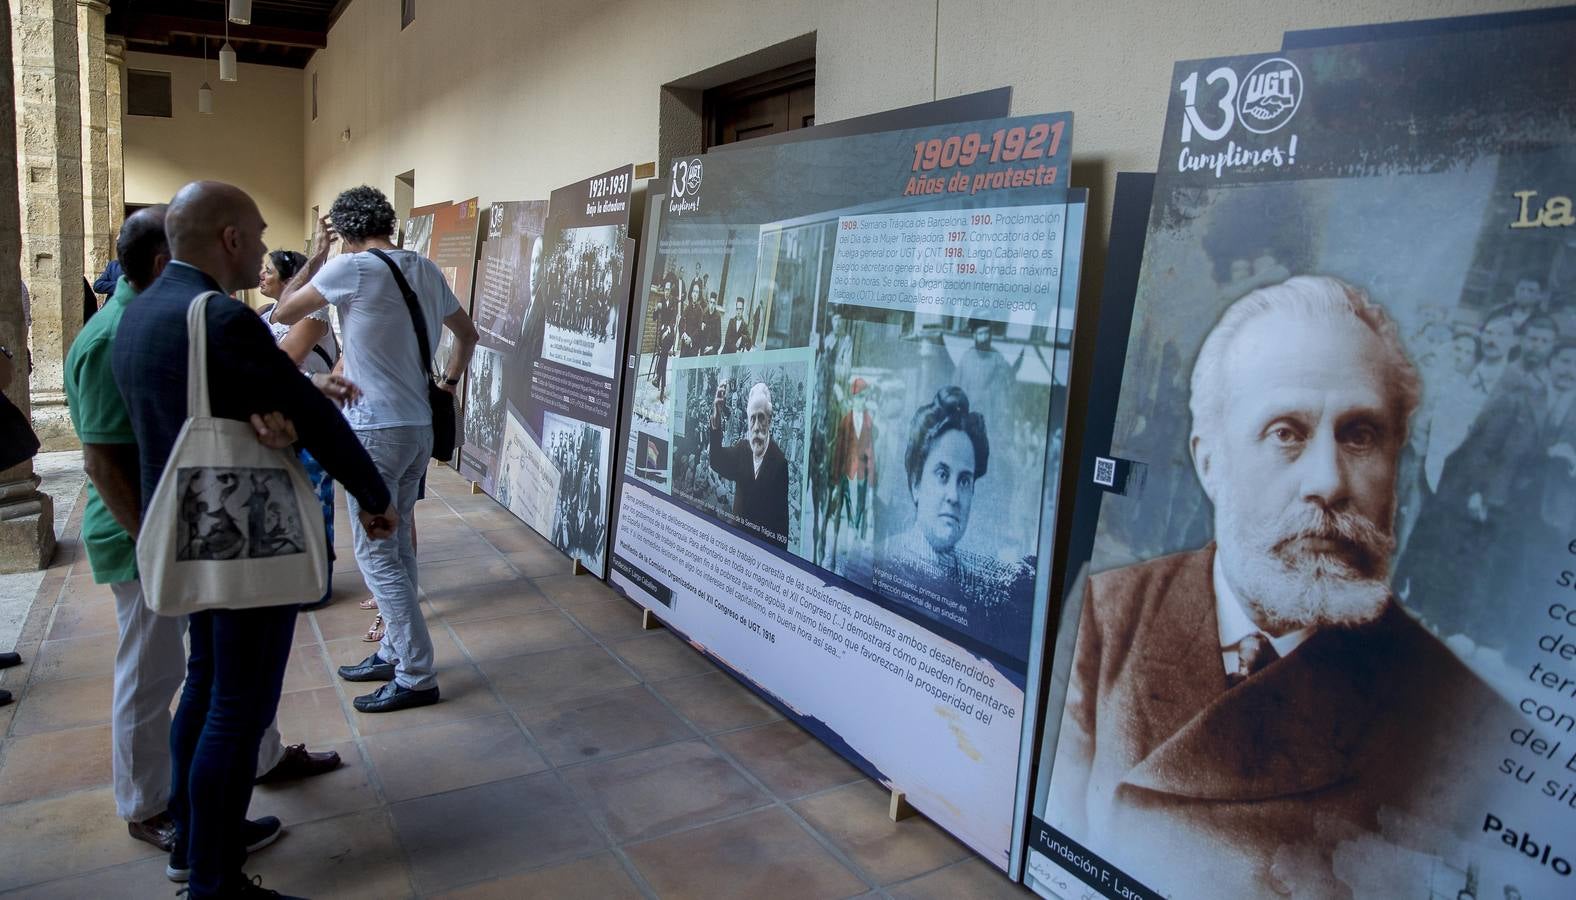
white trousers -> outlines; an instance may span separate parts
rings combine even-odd
[[[171,793],[172,764],[170,744],[171,706],[185,678],[186,652],[184,641],[187,618],[156,615],[143,601],[138,580],[110,584],[115,599],[119,633],[115,664],[112,713],[112,766],[114,793],[119,817],[128,822],[139,822],[165,812]],[[265,731],[259,748],[258,775],[268,772],[281,760],[284,750],[275,721]]]

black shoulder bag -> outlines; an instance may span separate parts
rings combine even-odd
[[[402,294],[414,326],[422,361],[432,419],[433,441],[432,458],[448,463],[454,455],[456,439],[456,419],[454,396],[437,385],[431,371],[432,353],[424,318],[421,313],[416,295],[409,285],[397,263],[382,250],[369,250],[388,266],[398,287]]]

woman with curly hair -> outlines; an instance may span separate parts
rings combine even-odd
[[[875,567],[875,589],[909,603],[929,616],[998,646],[1008,640],[1025,598],[1017,596],[1032,573],[1022,562],[1010,562],[959,547],[969,526],[976,483],[987,474],[991,448],[983,415],[971,411],[969,399],[963,389],[950,384],[941,388],[930,402],[920,407],[913,416],[904,461],[914,518],[907,529],[886,541]]]

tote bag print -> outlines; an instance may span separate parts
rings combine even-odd
[[[288,470],[283,468],[190,466],[177,468],[180,540],[176,557],[178,561],[205,560],[258,559],[305,553],[307,542],[301,511]]]
[[[204,308],[211,294],[195,298],[188,312],[188,414],[154,494],[138,540],[137,555],[147,605],[159,614],[176,615],[211,609],[237,609],[308,602],[323,596],[328,564],[323,520],[306,474],[294,455],[261,445],[248,422],[212,417],[208,393]]]

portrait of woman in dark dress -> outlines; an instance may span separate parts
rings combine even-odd
[[[888,539],[877,559],[875,573],[875,589],[988,644],[1021,656],[1025,635],[1011,633],[1021,629],[1032,591],[1033,571],[1024,561],[1009,561],[963,546],[972,514],[976,482],[987,475],[991,446],[984,416],[971,410],[968,395],[958,386],[947,385],[913,414],[903,462],[915,517],[907,529]]]

